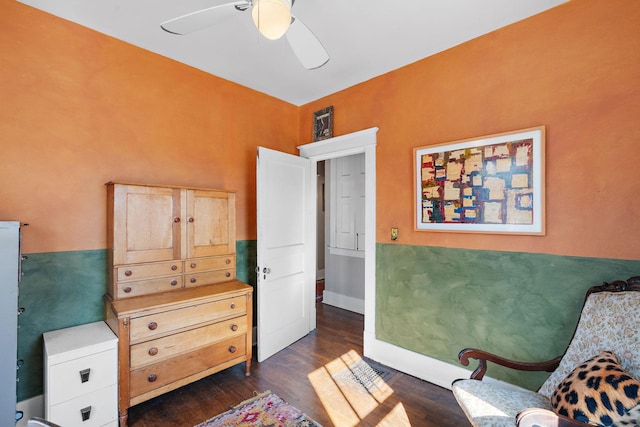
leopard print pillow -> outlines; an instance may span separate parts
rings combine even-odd
[[[630,376],[622,370],[614,353],[609,351],[605,351],[578,366],[556,387],[551,399],[552,407],[556,413],[588,424],[605,427],[640,425],[640,382]]]

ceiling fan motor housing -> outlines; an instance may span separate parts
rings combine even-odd
[[[282,37],[288,31],[292,18],[291,14],[292,0],[253,0],[252,17],[255,25],[263,36],[271,40],[276,40]]]

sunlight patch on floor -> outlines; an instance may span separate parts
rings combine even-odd
[[[382,421],[377,424],[377,427],[395,427],[404,426],[411,427],[408,416],[402,403],[398,403],[393,409],[393,410],[386,415]]]
[[[351,350],[309,374],[308,377],[330,418],[335,426],[348,427],[360,425],[360,421],[365,419],[377,409],[381,403],[393,394],[393,389],[386,384],[356,351]],[[378,426],[411,426],[401,402],[394,409],[383,417],[376,413],[376,417],[383,418]]]

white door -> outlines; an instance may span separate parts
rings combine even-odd
[[[257,259],[258,266],[257,295],[258,362],[262,361],[306,335],[315,327],[315,194],[315,176],[311,172],[311,160],[259,147],[257,163]]]

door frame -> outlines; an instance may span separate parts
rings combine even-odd
[[[365,357],[370,353],[369,349],[375,338],[376,263],[376,164],[377,126],[368,129],[308,144],[297,146],[301,157],[308,158],[311,162],[312,171],[317,171],[317,162],[361,153],[365,154],[365,259],[365,303],[363,352]],[[312,173],[312,188],[317,189],[317,174]],[[312,330],[316,326],[314,317],[312,321]]]

